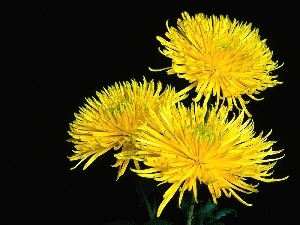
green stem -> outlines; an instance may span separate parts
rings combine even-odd
[[[192,196],[189,207],[187,214],[187,225],[192,225],[193,216],[195,203],[194,198],[194,196]]]
[[[155,211],[153,211],[149,202],[145,194],[144,195],[144,191],[142,189],[142,194],[145,201],[148,212],[148,213],[150,220],[156,219],[155,218]]]

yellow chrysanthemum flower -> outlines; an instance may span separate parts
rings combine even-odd
[[[144,79],[143,83],[139,83],[134,80],[130,82],[117,83],[113,86],[111,86],[97,94],[98,99],[95,98],[87,99],[87,104],[81,108],[79,113],[75,114],[76,120],[70,124],[70,130],[68,133],[73,137],[69,141],[75,144],[76,149],[73,156],[69,157],[70,161],[77,160],[81,161],[73,168],[76,168],[81,162],[90,157],[83,169],[85,169],[98,157],[113,148],[116,150],[123,146],[122,152],[130,154],[136,151],[134,144],[136,136],[136,131],[138,127],[145,119],[149,114],[149,109],[155,110],[162,105],[171,105],[188,96],[179,92],[177,94],[174,89],[168,86],[161,94],[162,85],[159,81],[156,88],[154,81],[148,82]],[[119,171],[118,178],[123,174],[128,164],[130,159],[119,159],[114,166],[119,166]],[[137,160],[134,160],[136,167],[139,168]]]
[[[251,99],[260,100],[253,96],[268,88],[283,83],[273,80],[278,76],[271,76],[271,71],[279,68],[278,63],[272,61],[272,53],[266,45],[266,40],[261,40],[257,29],[251,30],[251,24],[240,23],[236,20],[231,21],[228,17],[220,16],[220,18],[214,16],[208,17],[201,13],[191,17],[186,11],[182,15],[183,19],[178,19],[178,29],[167,25],[168,31],[166,34],[168,41],[161,37],[156,37],[165,48],[161,53],[166,56],[172,59],[172,67],[166,69],[168,74],[178,74],[178,77],[187,79],[191,84],[190,87],[196,87],[197,96],[194,100],[197,102],[204,96],[205,106],[210,94],[217,96],[217,102],[220,99],[227,100],[230,111],[233,105],[238,108],[237,100],[245,111],[248,116],[252,116],[245,107],[246,102],[241,95],[248,95]]]
[[[244,204],[249,205],[237,195],[236,190],[247,194],[257,192],[256,185],[252,185],[245,182],[250,178],[265,182],[279,181],[288,178],[278,179],[269,178],[272,174],[271,170],[279,159],[283,157],[272,158],[272,156],[281,152],[283,150],[273,151],[271,147],[275,141],[266,141],[271,132],[264,136],[261,134],[255,137],[253,120],[251,118],[244,122],[244,111],[240,113],[237,117],[228,121],[228,115],[229,109],[223,105],[218,109],[213,106],[208,116],[206,109],[202,108],[198,105],[193,105],[189,110],[181,104],[177,107],[161,109],[158,113],[152,111],[151,116],[147,118],[147,122],[140,127],[141,132],[137,140],[139,144],[139,149],[136,153],[140,158],[144,157],[144,164],[151,168],[132,170],[142,177],[151,178],[162,183],[172,183],[171,187],[165,192],[157,213],[159,217],[163,209],[178,189],[180,193],[179,200],[179,206],[185,190],[192,191],[197,202],[197,189],[196,185],[197,181],[208,186],[214,202],[217,203],[216,199],[220,197],[222,192],[228,197],[232,195]]]

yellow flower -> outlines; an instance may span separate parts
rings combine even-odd
[[[168,74],[177,74],[179,78],[184,78],[192,83],[189,87],[196,87],[197,96],[194,100],[197,102],[204,96],[205,106],[210,94],[217,96],[217,102],[221,99],[226,100],[231,111],[233,105],[239,109],[237,102],[242,106],[248,116],[252,116],[247,110],[245,104],[247,103],[242,97],[242,95],[247,95],[251,98],[260,101],[253,94],[258,94],[265,89],[283,83],[273,80],[278,76],[271,76],[271,71],[279,68],[278,63],[272,61],[272,53],[266,45],[266,40],[261,40],[257,29],[251,30],[251,24],[240,23],[236,20],[231,21],[228,17],[220,16],[220,18],[215,16],[207,17],[201,13],[194,16],[196,17],[191,17],[185,11],[182,15],[183,19],[178,19],[178,29],[167,25],[168,31],[166,34],[168,41],[161,37],[157,38],[165,48],[161,53],[166,56],[172,59],[172,67],[166,68]]]
[[[278,179],[269,178],[272,174],[271,170],[279,159],[283,157],[271,157],[283,151],[282,150],[274,151],[271,147],[275,141],[266,141],[271,132],[264,136],[261,133],[255,137],[253,120],[249,119],[244,121],[244,112],[242,112],[235,118],[228,120],[229,109],[223,105],[218,109],[214,106],[209,113],[198,105],[192,105],[190,109],[185,108],[181,103],[178,108],[174,107],[170,108],[163,108],[157,113],[152,111],[151,116],[146,119],[147,123],[140,126],[141,133],[137,139],[140,150],[136,152],[136,155],[144,156],[144,164],[150,168],[132,170],[142,177],[151,178],[162,183],[172,183],[171,187],[165,192],[157,213],[159,217],[163,209],[176,192],[179,189],[179,206],[185,190],[192,191],[196,202],[197,200],[197,189],[196,185],[197,181],[208,186],[214,202],[217,203],[216,199],[220,197],[222,192],[228,197],[233,196],[246,205],[250,205],[243,200],[237,195],[236,190],[247,194],[257,192],[257,185],[247,184],[247,179],[254,179],[265,182],[279,181],[288,178]]]
[[[149,113],[149,107],[153,110],[162,105],[174,104],[187,96],[179,92],[177,94],[175,90],[168,87],[161,93],[162,85],[159,81],[155,89],[154,81],[148,82],[144,79],[143,83],[139,83],[133,80],[131,82],[115,83],[115,85],[96,93],[98,99],[94,98],[87,99],[85,106],[80,108],[80,112],[75,114],[76,120],[70,124],[70,130],[68,133],[73,137],[69,141],[75,144],[76,149],[73,156],[69,157],[70,161],[77,160],[81,161],[73,168],[76,168],[80,163],[89,158],[83,169],[85,169],[98,157],[113,148],[116,150],[123,146],[122,151],[130,154],[135,151],[134,143],[136,136],[136,129],[142,123]],[[123,159],[117,160],[115,166],[119,166],[119,171],[118,178],[123,174],[128,164],[130,159]],[[136,167],[139,168],[137,160],[134,160]]]

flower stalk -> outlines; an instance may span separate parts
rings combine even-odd
[[[195,203],[194,196],[192,196],[192,199],[191,197],[187,213],[187,225],[192,225],[192,221],[194,217],[194,211]]]

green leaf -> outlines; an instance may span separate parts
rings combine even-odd
[[[172,224],[163,219],[157,218],[152,220],[151,220],[144,224],[145,225],[170,225]]]
[[[199,209],[194,213],[195,223],[196,225],[200,225],[207,224],[203,222],[206,221],[208,219],[213,217],[213,211],[217,209],[217,205],[210,201],[212,200],[208,199],[207,203],[205,205],[201,205],[200,209]],[[198,217],[198,222],[196,222],[196,221]]]
[[[104,224],[106,225],[137,225],[135,223],[123,220],[115,220],[115,221]]]
[[[207,224],[214,224],[216,223],[212,223],[227,215],[228,214],[235,214],[233,215],[237,216],[237,212],[235,210],[227,208],[223,208],[225,209],[221,209],[216,212],[213,217],[209,220]]]
[[[210,198],[205,205],[200,207],[199,213],[199,217],[204,218],[212,218],[213,216],[213,214],[212,214],[215,209],[217,209],[217,205],[210,201]]]

